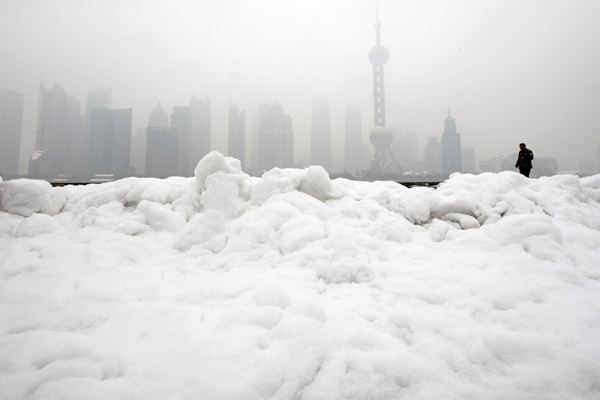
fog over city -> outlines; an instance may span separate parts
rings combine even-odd
[[[99,2],[75,0],[20,0],[0,4],[0,88],[24,94],[23,136],[19,169],[26,174],[28,160],[34,150],[39,87],[41,81],[54,81],[79,100],[83,111],[89,90],[111,87],[113,108],[133,108],[132,134],[147,127],[148,115],[159,102],[170,116],[174,106],[188,105],[191,97],[210,98],[212,115],[212,149],[227,154],[228,109],[230,102],[249,112],[248,127],[257,104],[278,101],[293,120],[295,159],[310,164],[311,103],[320,98],[329,100],[334,159],[343,157],[344,131],[344,106],[351,104],[361,106],[364,144],[368,144],[373,122],[373,72],[367,56],[375,41],[375,0],[270,0],[176,1],[110,0]],[[476,148],[478,160],[517,153],[519,142],[525,142],[537,155],[557,158],[561,170],[577,169],[579,160],[598,158],[598,111],[600,107],[600,48],[596,43],[600,35],[600,3],[596,0],[495,0],[491,1],[443,0],[378,0],[382,42],[391,55],[385,67],[387,126],[417,135],[420,159],[428,136],[441,136],[449,108],[456,121],[463,145]]]
[[[0,400],[157,400],[174,399],[239,400],[600,399],[600,47],[599,0],[0,0]]]

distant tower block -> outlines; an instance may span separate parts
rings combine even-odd
[[[381,24],[379,20],[379,14],[377,10],[375,27],[376,31],[376,45],[369,51],[369,59],[373,67],[374,119],[375,126],[370,135],[370,142],[375,148],[375,152],[369,173],[373,177],[384,177],[391,174],[393,169],[398,173],[402,172],[402,169],[391,150],[391,144],[393,140],[393,132],[389,129],[385,127],[385,100],[384,77],[384,65],[389,59],[389,51],[381,45],[381,37],[380,32]]]

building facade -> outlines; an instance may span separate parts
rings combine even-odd
[[[169,128],[169,118],[167,113],[162,107],[160,101],[155,108],[150,112],[148,119],[148,127],[163,128]]]
[[[345,131],[344,159],[345,171],[352,174],[367,168],[369,162],[365,163],[363,159],[364,155],[363,149],[362,126],[362,120],[361,109],[357,106],[349,105],[345,107],[345,123],[344,127]]]
[[[448,115],[444,122],[444,131],[441,138],[442,156],[442,168],[444,174],[449,175],[453,173],[462,171],[462,150],[460,133],[457,131],[455,119],[451,115],[450,111],[448,111]]]
[[[228,155],[239,160],[243,169],[246,167],[246,112],[235,107],[229,107],[228,142]]]
[[[54,82],[41,82],[39,89],[39,97],[35,144],[35,150],[29,161],[29,175],[33,178],[52,178],[62,175],[78,175],[77,166],[73,156],[82,151],[83,141],[83,129],[80,111],[80,104],[78,100],[65,92],[61,86]]]
[[[8,177],[15,177],[19,175],[19,161],[23,114],[24,95],[23,94],[3,89],[0,89],[0,175],[4,180]]]
[[[438,137],[429,137],[424,149],[425,167],[427,173],[435,175],[442,173],[442,152],[440,143]]]
[[[210,152],[211,148],[211,103],[208,97],[204,99],[198,99],[192,98],[190,102],[191,126],[191,132],[189,148],[190,154],[190,158],[187,173],[188,176],[192,175],[195,168],[198,163],[204,156]]]
[[[332,174],[332,151],[331,134],[330,111],[328,100],[320,99],[313,102],[312,107],[311,132],[311,152],[310,157],[311,161],[311,165],[321,165],[328,173]]]
[[[167,127],[154,127],[148,126],[146,133],[146,150],[145,177],[165,178],[177,175],[178,164],[177,161],[178,150],[177,139],[177,130]]]
[[[474,174],[480,171],[479,170],[477,164],[476,151],[474,147],[462,147],[462,172],[467,173],[472,173]]]
[[[282,106],[277,103],[261,104],[259,108],[258,151],[258,167],[260,171],[266,171],[275,167],[284,168],[289,168],[294,166],[294,140],[292,126],[292,118],[288,115],[286,115]]]
[[[171,116],[171,127],[177,137],[177,175],[182,176],[193,176],[195,165],[192,165],[191,139],[192,131],[192,120],[191,111],[189,106],[174,106]]]
[[[119,178],[132,175],[132,170],[130,166],[130,154],[132,119],[132,109],[117,109],[95,108],[91,110],[90,125],[90,163],[91,175],[112,175],[116,178]]]

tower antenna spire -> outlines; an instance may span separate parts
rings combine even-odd
[[[371,132],[370,137],[370,142],[375,148],[375,154],[370,169],[370,175],[375,178],[380,178],[388,175],[390,167],[395,166],[399,172],[403,170],[392,152],[390,146],[393,140],[393,133],[390,129],[386,128],[385,113],[385,97],[384,74],[384,66],[387,62],[389,58],[389,52],[385,47],[381,45],[381,24],[379,18],[379,12],[378,3],[376,3],[376,20],[375,24],[376,36],[376,43],[369,53],[369,59],[373,67],[373,84],[374,106],[374,128]]]
[[[376,46],[381,46],[381,33],[380,35],[381,24],[379,18],[379,11],[378,2],[376,2],[376,20],[375,24],[376,34]]]

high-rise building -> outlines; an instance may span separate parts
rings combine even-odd
[[[191,171],[188,170],[188,174],[193,174],[193,171],[198,163],[204,156],[210,152],[211,148],[211,106],[209,98],[201,99],[196,99],[192,98],[190,102],[191,124],[190,151],[190,157]]]
[[[424,152],[425,164],[426,172],[433,174],[440,174],[442,171],[442,153],[441,146],[437,137],[429,137]]]
[[[145,176],[150,177],[163,178],[178,175],[178,146],[177,129],[169,127],[169,119],[168,115],[159,102],[157,106],[150,113],[148,119],[148,124],[146,132],[145,171]]]
[[[349,105],[345,107],[345,151],[344,155],[345,159],[345,172],[354,173],[365,168],[364,163],[362,160],[363,154],[362,131],[362,119],[360,107]]]
[[[240,161],[242,168],[246,168],[246,159],[245,155],[246,151],[246,112],[235,107],[229,107],[229,114],[228,137],[228,155],[237,159]]]
[[[476,151],[474,147],[462,147],[462,172],[467,173],[476,173],[478,172],[476,156]]]
[[[24,96],[23,94],[3,89],[0,89],[0,176],[5,179],[10,176],[19,176],[19,160],[22,126]]]
[[[311,165],[321,165],[328,173],[332,173],[332,151],[331,134],[329,102],[324,99],[320,99],[312,103],[311,143]]]
[[[294,166],[294,144],[292,126],[292,118],[284,113],[283,107],[277,102],[276,103],[262,104],[259,106],[258,153],[258,168],[262,171],[266,171],[275,167],[288,168]]]
[[[78,166],[74,159],[73,155],[81,151],[83,130],[80,112],[80,105],[78,100],[72,96],[67,94],[61,86],[54,82],[41,82],[39,89],[39,98],[35,145],[35,150],[29,162],[29,175],[34,178],[51,178],[61,175],[78,175]]]
[[[148,122],[148,127],[154,127],[169,128],[169,118],[167,113],[162,107],[160,101],[158,104],[152,111],[149,115]]]
[[[156,127],[148,126],[146,136],[146,151],[145,176],[149,177],[164,178],[177,175],[177,153],[178,149],[177,142],[177,130],[167,127]]]
[[[86,113],[89,114],[91,109],[96,108],[110,108],[112,99],[112,92],[111,88],[106,88],[96,89],[88,92],[86,108]]]
[[[130,158],[131,166],[136,176],[145,176],[146,146],[146,129],[142,128],[137,128],[132,134],[131,141],[131,145]]]
[[[402,160],[402,164],[405,170],[418,171],[418,150],[417,134],[414,132],[406,132],[401,135],[400,141],[400,147],[399,152],[394,154],[401,160]]]
[[[84,176],[89,176],[91,173],[91,168],[89,156],[91,153],[91,120],[92,110],[101,108],[104,109],[108,109],[111,107],[112,97],[112,91],[110,87],[97,89],[89,91],[87,96],[86,111],[84,118],[85,124],[84,133],[82,141],[82,147],[81,156],[79,160],[80,168]]]
[[[462,171],[462,150],[460,133],[457,131],[455,119],[451,115],[450,110],[448,110],[448,116],[444,122],[444,130],[441,141],[442,151],[442,163],[443,173],[448,175],[453,173]]]
[[[92,175],[112,175],[116,177],[122,177],[131,175],[132,171],[130,165],[131,130],[132,120],[132,109],[116,109],[94,108],[91,110],[90,123],[90,142],[91,146],[90,151],[90,166]]]
[[[193,176],[196,164],[192,164],[191,140],[192,130],[192,118],[191,111],[189,106],[174,106],[171,118],[171,126],[177,137],[177,175],[182,176]]]

